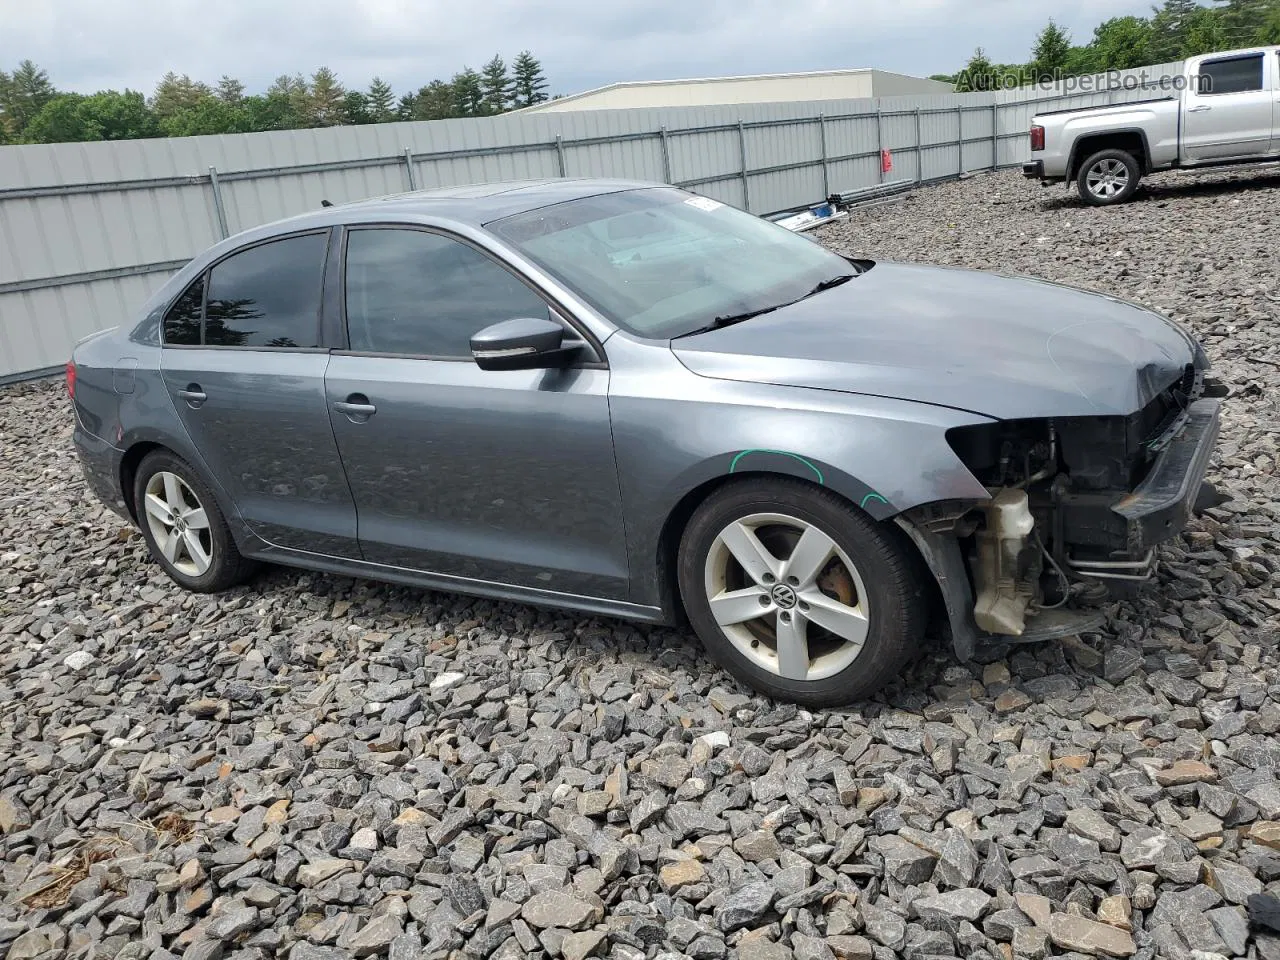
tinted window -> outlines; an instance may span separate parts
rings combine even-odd
[[[174,345],[196,345],[200,344],[201,315],[203,303],[204,276],[200,275],[187,289],[174,304],[164,318],[163,329],[164,343]]]
[[[1251,56],[1205,62],[1201,65],[1198,92],[1203,95],[1214,95],[1263,90],[1263,56],[1259,54]]]
[[[255,246],[224,260],[211,270],[205,317],[205,346],[315,347],[319,345],[319,314],[327,234],[314,234]]]
[[[389,229],[361,229],[349,234],[346,257],[346,304],[348,333],[352,350],[437,357],[470,357],[469,337],[489,325],[518,317],[549,317],[547,305],[530,288],[485,255],[462,242],[420,231]]]

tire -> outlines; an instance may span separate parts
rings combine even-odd
[[[138,523],[152,555],[173,581],[190,592],[215,593],[245,582],[256,570],[257,564],[241,555],[211,491],[189,464],[169,451],[156,451],[144,457],[136,473],[133,494]],[[166,548],[173,551],[171,556],[166,555]]]
[[[1095,206],[1107,206],[1122,203],[1131,198],[1136,190],[1142,177],[1142,168],[1134,156],[1126,151],[1118,149],[1106,149],[1093,154],[1082,163],[1078,171],[1076,180],[1080,196],[1087,204]]]
[[[683,533],[678,556],[678,581],[687,616],[711,656],[742,682],[774,698],[813,707],[835,707],[867,698],[891,681],[921,644],[932,600],[918,559],[897,529],[884,527],[831,492],[793,479],[748,479],[716,490],[695,512]],[[779,653],[778,629],[786,641]],[[838,634],[815,620],[838,627]]]

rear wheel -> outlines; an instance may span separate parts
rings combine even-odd
[[[144,458],[135,475],[134,496],[135,510],[144,537],[153,557],[176,583],[188,590],[205,593],[217,592],[243,582],[253,573],[257,565],[240,554],[212,494],[187,463],[168,451],[156,451]]]
[[[1107,149],[1094,154],[1084,161],[1077,176],[1077,183],[1081,197],[1087,204],[1099,206],[1117,204],[1128,200],[1136,190],[1142,176],[1142,170],[1135,157],[1126,151],[1117,149]]]
[[[710,654],[741,681],[774,697],[817,707],[845,704],[870,696],[895,677],[910,654],[918,648],[927,617],[927,596],[915,566],[896,530],[886,529],[833,494],[796,481],[773,479],[738,482],[712,495],[695,513],[682,539],[679,561],[680,589],[689,618]]]

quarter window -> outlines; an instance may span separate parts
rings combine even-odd
[[[204,345],[211,346],[307,348],[319,346],[319,318],[327,234],[311,234],[258,245],[228,257],[211,270],[204,322]]]
[[[203,304],[204,278],[202,273],[186,290],[173,305],[165,316],[163,326],[163,340],[166,345],[199,345],[201,341],[201,324]]]
[[[1243,92],[1259,91],[1263,90],[1263,54],[1203,62],[1200,69],[1197,92],[1201,95],[1218,95]]]
[[[370,228],[350,232],[346,252],[346,316],[351,350],[443,358],[470,358],[470,336],[493,323],[521,317],[549,317],[548,305],[530,288],[483,253],[466,244],[440,235],[414,230]]]

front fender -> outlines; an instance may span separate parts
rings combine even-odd
[[[917,506],[944,500],[986,500],[988,493],[959,460],[946,441],[947,429],[994,421],[977,414],[932,405],[821,390],[708,379],[673,366],[658,376],[614,365],[610,407],[633,585],[632,602],[661,604],[660,539],[668,518],[687,495],[708,483],[742,473],[769,473],[798,477],[829,488],[880,521]]]

